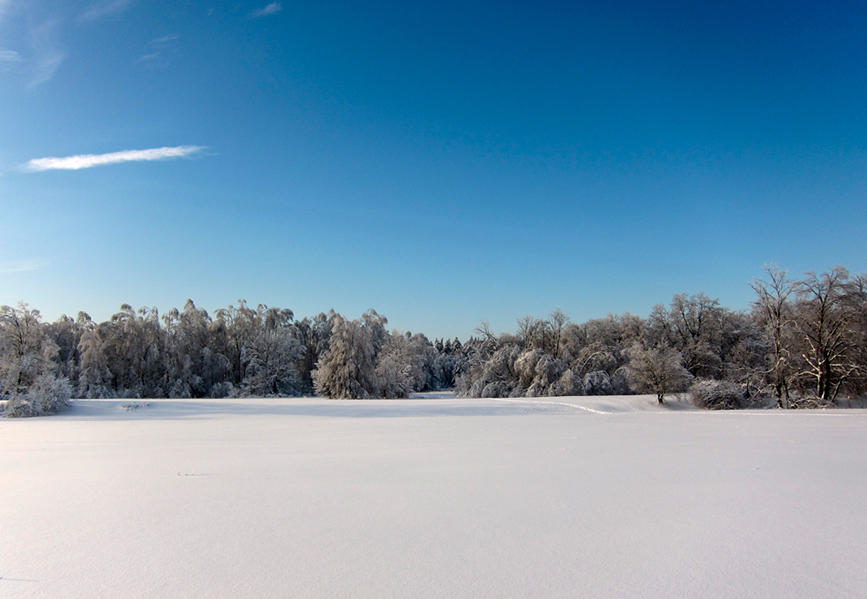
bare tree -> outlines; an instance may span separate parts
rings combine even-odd
[[[823,403],[830,403],[834,401],[842,385],[861,368],[853,354],[855,334],[852,328],[854,316],[846,297],[849,275],[845,268],[837,266],[829,272],[818,275],[808,271],[807,278],[797,283],[796,291],[799,298],[795,313],[795,323],[801,342],[801,370],[796,374],[812,381],[813,397]]]
[[[791,375],[790,352],[788,344],[792,321],[792,316],[789,298],[795,291],[796,284],[786,278],[786,272],[773,265],[764,265],[769,280],[756,279],[751,285],[758,297],[753,305],[760,315],[760,321],[774,351],[769,357],[771,363],[768,371],[777,397],[778,407],[788,407],[789,399],[789,384]]]
[[[519,343],[526,349],[543,349],[545,345],[546,336],[548,325],[546,321],[536,318],[531,315],[528,315],[517,320],[518,327],[517,336]]]
[[[560,357],[562,333],[565,326],[569,321],[569,318],[559,307],[552,311],[547,322],[552,335],[552,345],[553,355],[556,359]]]
[[[650,391],[656,394],[659,404],[663,404],[666,393],[678,391],[685,389],[692,377],[682,364],[682,356],[678,351],[670,347],[660,347],[646,348],[637,342],[626,351],[629,358],[628,368],[630,380],[636,392]]]
[[[649,327],[648,333],[653,339],[654,344],[665,343],[681,352],[685,368],[694,376],[718,377],[721,373],[723,359],[722,355],[721,340],[725,310],[720,306],[718,299],[712,299],[703,293],[689,295],[685,294],[675,294],[668,309],[661,305],[656,306],[648,319]]]
[[[846,296],[846,302],[853,319],[852,327],[854,335],[853,343],[854,347],[853,358],[860,367],[847,383],[849,395],[864,395],[867,391],[867,274],[861,274],[853,277],[848,284]]]

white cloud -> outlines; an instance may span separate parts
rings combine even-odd
[[[133,3],[133,0],[110,0],[106,1],[93,3],[85,12],[81,14],[81,20],[87,21],[91,21],[123,12]]]
[[[23,260],[19,261],[0,261],[0,274],[12,274],[26,272],[31,272],[39,270],[43,267],[43,263],[35,260]]]
[[[161,57],[160,52],[150,52],[140,56],[135,62],[140,63],[145,63],[149,62],[154,61]]]
[[[59,21],[51,20],[30,29],[30,34],[34,56],[32,63],[32,77],[27,87],[33,88],[41,85],[52,79],[66,58],[66,52],[58,48],[56,31]]]
[[[163,46],[180,39],[180,35],[176,34],[169,34],[164,36],[150,40],[148,44],[152,46]]]
[[[135,62],[144,64],[150,67],[157,68],[167,67],[178,52],[178,41],[181,35],[175,34],[171,34],[150,40],[147,44],[147,51],[138,58]]]
[[[34,74],[28,85],[31,88],[36,87],[52,79],[66,58],[66,54],[59,51],[52,51],[40,55],[36,60],[34,67]]]
[[[185,157],[205,149],[201,146],[191,146],[164,147],[141,150],[127,150],[102,154],[86,154],[63,157],[51,157],[32,159],[23,166],[25,170],[33,172],[52,170],[77,170],[105,165],[139,161],[154,161]]]
[[[252,17],[256,18],[261,17],[272,15],[277,13],[282,10],[282,4],[275,1],[268,4],[261,8],[256,10],[252,13]]]
[[[16,63],[22,62],[22,58],[18,52],[13,50],[5,49],[0,48],[0,67],[5,64]]]

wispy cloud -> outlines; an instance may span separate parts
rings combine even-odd
[[[151,45],[158,46],[162,46],[168,44],[177,40],[181,37],[177,34],[169,34],[152,40],[148,43]]]
[[[32,159],[25,164],[23,168],[28,171],[33,172],[52,170],[78,170],[98,166],[140,161],[154,161],[185,157],[203,150],[203,146],[188,146],[163,147],[140,150],[129,150],[100,154],[86,154],[63,157],[51,157]]]
[[[0,47],[0,66],[11,63],[16,62],[21,62],[21,55],[14,50],[6,50]]]
[[[34,54],[32,63],[33,75],[27,87],[33,88],[37,87],[52,79],[66,58],[66,53],[58,48],[56,41],[56,35],[57,21],[48,21],[31,29],[30,33]]]
[[[169,66],[177,52],[180,36],[176,34],[171,34],[150,40],[147,44],[147,51],[138,58],[135,62],[145,65],[152,68],[163,68]]]
[[[0,261],[0,274],[9,274],[38,271],[45,265],[40,261],[34,260],[21,260],[19,261]]]
[[[28,86],[31,88],[37,87],[47,82],[52,79],[66,58],[66,53],[59,51],[54,51],[40,55],[36,60],[34,66],[34,75]]]
[[[84,21],[91,21],[121,13],[131,6],[134,0],[103,0],[105,1],[96,2],[90,5],[87,10],[80,15],[80,19]]]
[[[268,4],[261,8],[254,11],[250,14],[254,18],[264,17],[275,14],[282,10],[282,4],[276,1]]]

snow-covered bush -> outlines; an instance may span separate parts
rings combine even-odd
[[[486,384],[477,397],[488,398],[495,398],[510,397],[510,390],[504,381],[497,381]]]
[[[182,379],[177,379],[172,386],[168,394],[170,398],[182,398],[186,399],[191,397],[191,391],[190,386],[187,382]]]
[[[28,417],[52,414],[68,406],[72,393],[71,387],[67,379],[49,374],[44,374],[37,377],[26,393],[12,395],[7,402],[5,410],[3,415],[7,417]]]
[[[837,404],[835,401],[812,394],[799,397],[791,397],[788,402],[788,407],[792,409],[825,409],[833,407]]]
[[[521,389],[516,371],[516,364],[519,360],[520,350],[515,344],[506,344],[486,356],[478,354],[474,355],[466,366],[466,370],[456,378],[456,391],[459,396],[470,397],[508,397],[517,389]],[[528,375],[533,369],[528,360],[524,360]],[[524,396],[522,390],[520,396]]]
[[[216,398],[237,397],[239,394],[235,387],[228,381],[223,381],[212,385],[209,393],[209,397]]]
[[[629,378],[628,369],[624,366],[617,369],[610,378],[610,385],[611,393],[615,395],[625,395],[630,393]]]
[[[583,382],[585,393],[587,395],[611,395],[611,383],[609,375],[604,371],[594,371],[585,375]]]
[[[550,391],[550,395],[555,396],[572,396],[584,394],[584,388],[582,380],[580,376],[574,373],[573,369],[567,369],[551,387]]]
[[[731,409],[741,409],[749,406],[743,387],[732,382],[707,379],[700,379],[691,386],[689,390],[690,397],[695,405],[700,408],[716,410]]]

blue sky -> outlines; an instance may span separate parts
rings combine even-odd
[[[439,336],[467,336],[483,318],[497,330],[512,330],[516,316],[545,314],[558,305],[576,321],[626,311],[642,315],[677,292],[704,292],[735,309],[745,308],[752,299],[748,283],[770,261],[797,273],[843,265],[856,272],[866,271],[867,124],[867,10],[862,2],[809,3],[705,2],[369,3],[70,1],[0,0],[0,304],[26,300],[50,319],[83,310],[104,319],[125,302],[168,309],[190,297],[209,311],[241,299],[292,308],[299,317],[333,308],[352,317],[373,306],[396,327]],[[64,162],[41,159],[106,154]]]

